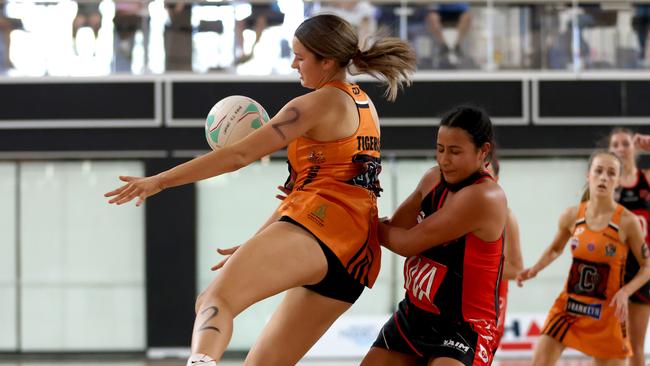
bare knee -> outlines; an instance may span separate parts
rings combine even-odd
[[[215,289],[208,288],[200,294],[197,298],[195,305],[195,312],[198,316],[209,308],[217,310],[217,313],[226,313],[231,314],[232,317],[236,316],[238,312],[233,314],[233,307],[227,299],[221,292]]]
[[[205,290],[198,295],[196,300],[195,303],[195,314],[198,314],[204,299],[205,295]]]

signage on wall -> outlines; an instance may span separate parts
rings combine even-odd
[[[351,358],[360,359],[367,353],[385,323],[391,315],[387,314],[383,316],[357,316],[353,315],[340,317],[307,354],[306,358]],[[546,317],[546,313],[508,313],[506,317],[505,331],[500,345],[496,354],[496,358],[507,358],[528,359],[532,358],[535,345],[541,334]],[[565,349],[562,356],[584,356],[581,352],[569,349]],[[650,349],[650,341],[646,340],[646,350]]]

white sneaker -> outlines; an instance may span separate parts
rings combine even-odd
[[[217,366],[216,361],[213,360],[210,356],[203,354],[192,354],[188,360],[186,366]]]

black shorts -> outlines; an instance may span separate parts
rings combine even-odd
[[[454,322],[444,317],[426,312],[414,306],[407,298],[399,304],[398,309],[382,328],[373,346],[414,356],[418,358],[418,365],[426,366],[431,359],[446,357],[461,361],[465,366],[480,365],[490,365],[492,361],[493,349],[467,322]]]
[[[630,296],[629,301],[633,303],[642,304],[646,304],[650,305],[650,280],[642,286],[634,293]],[[625,269],[624,282],[629,283],[638,272],[640,268],[636,258],[631,252],[628,255],[626,264]]]
[[[94,14],[100,14],[99,4],[89,3],[80,3],[78,4],[78,8],[77,15],[79,15],[88,16]]]
[[[364,290],[365,286],[352,277],[345,268],[337,256],[333,253],[331,249],[318,238],[314,235],[325,255],[328,265],[328,269],[327,273],[321,282],[313,285],[305,285],[304,287],[326,297],[346,302],[353,304],[360,296]],[[288,222],[298,226],[311,233],[308,229],[288,216],[282,216],[278,221]]]
[[[276,26],[283,24],[284,20],[284,15],[275,4],[255,4],[251,6],[251,15],[244,19],[246,29],[253,29],[258,17],[263,17],[266,19],[267,27]]]

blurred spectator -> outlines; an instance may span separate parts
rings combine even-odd
[[[82,0],[77,2],[77,13],[73,21],[73,40],[76,40],[78,30],[83,27],[90,27],[94,34],[94,38],[97,38],[99,29],[101,25],[101,15],[99,9],[99,0]]]
[[[1,38],[2,43],[0,46],[0,72],[14,67],[10,59],[10,50],[11,40],[10,36],[12,31],[18,29],[22,29],[22,24],[21,20],[7,17],[5,12],[6,2],[0,0],[0,33],[2,33]]]
[[[580,25],[584,25],[593,21],[590,17],[583,14],[577,16],[579,26],[578,31],[574,33],[573,21],[573,17],[572,13],[574,10],[572,6],[565,4],[556,4],[550,8],[547,27],[548,29],[548,51],[546,57],[546,66],[550,69],[565,69],[570,68],[573,64],[574,59],[573,50],[573,37],[575,33],[579,38],[579,46],[580,50],[579,55],[583,59],[587,57],[591,49],[583,36]]]
[[[573,50],[573,35],[574,35],[572,22],[569,22],[567,26],[557,36],[553,41],[548,51],[548,67],[551,69],[566,69],[573,65],[574,59]],[[587,60],[590,53],[590,47],[584,38],[583,34],[580,30],[577,34],[579,38],[579,55],[582,60]]]
[[[449,57],[449,54],[452,49],[456,56],[461,56],[461,45],[471,25],[471,15],[469,11],[469,4],[465,3],[444,3],[446,4],[430,5],[427,8],[427,13],[425,19],[428,30],[432,34],[434,38],[441,46],[441,53],[440,57],[445,58]],[[443,33],[443,26],[451,23],[455,23],[457,30],[457,36],[455,42],[450,46],[445,39]]]
[[[132,56],[136,32],[142,31],[144,48],[145,60],[144,64],[147,65],[147,55],[149,32],[149,27],[148,0],[116,0],[115,7],[115,16],[113,20],[116,34],[115,40],[116,44],[114,66],[116,72],[127,72],[131,70]]]
[[[647,40],[650,29],[650,4],[637,4],[635,7],[635,14],[632,23],[633,27],[637,34],[640,51],[639,55],[642,64],[646,66],[650,63],[648,56],[650,52],[647,45]]]
[[[192,13],[192,4],[188,3],[178,2],[176,3],[169,3],[165,5],[169,16],[169,21],[165,28],[164,39],[165,37],[165,63],[167,71],[192,71],[192,25],[191,21]]]
[[[251,14],[243,20],[236,21],[235,28],[235,64],[240,64],[249,61],[253,55],[255,47],[258,43],[264,30],[270,27],[280,25],[284,22],[284,15],[275,1],[269,4],[251,4]],[[244,39],[243,34],[245,29],[253,29],[256,36],[250,54],[244,54]]]
[[[336,15],[344,19],[354,26],[357,30],[359,39],[362,41],[374,33],[377,27],[377,9],[367,1],[351,0],[346,1],[326,1],[317,13],[327,13]]]
[[[404,11],[399,3],[385,3],[377,3],[376,8],[378,28],[385,29],[389,30],[392,36],[400,36],[400,25],[399,12]]]

